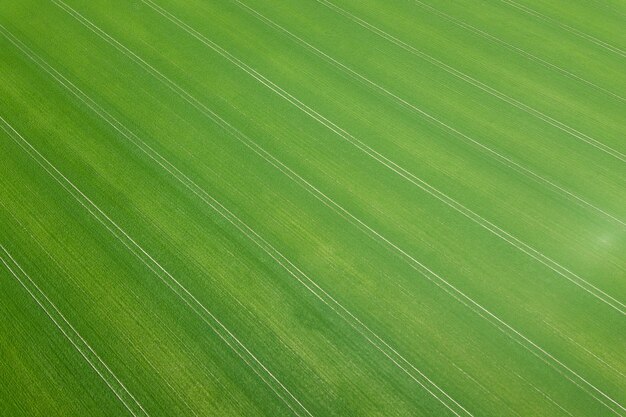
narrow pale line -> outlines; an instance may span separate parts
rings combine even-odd
[[[585,347],[575,340],[570,336],[566,334],[553,325],[549,323],[545,320],[543,320],[544,324],[550,328],[561,337],[566,339],[580,348],[586,353],[594,358],[609,369],[618,374],[622,377],[626,379],[626,375],[622,372]]]
[[[613,14],[619,15],[623,17],[626,17],[626,13],[616,8],[609,5],[603,0],[592,0],[595,6],[599,6]]]
[[[614,298],[547,256],[481,216],[426,182],[372,149],[368,148],[421,184],[423,186],[416,184],[419,188],[433,196],[471,220],[532,258],[546,266],[620,312],[625,315],[626,305]],[[553,185],[550,181],[520,166],[506,157],[494,151],[437,119],[346,66],[290,32],[240,1],[234,0],[246,10],[256,15],[257,18],[264,20],[266,24],[273,26],[277,29],[283,31],[315,52],[320,56],[350,75],[363,82],[370,85],[404,105],[443,126],[453,132],[494,154],[498,157],[520,169],[526,171],[536,178],[531,179],[540,179]],[[273,86],[266,85],[276,93],[282,96],[297,106],[309,107],[264,77],[262,78]],[[625,227],[625,223],[589,203],[585,202],[589,206],[593,207]],[[231,61],[247,72],[246,68],[242,68],[238,62]],[[607,300],[593,292],[594,291],[609,299]],[[316,111],[310,110],[322,118]],[[289,95],[287,99],[282,93]],[[295,104],[291,99],[298,101]],[[590,291],[586,286],[592,288]]]
[[[500,1],[526,13],[534,16],[544,21],[555,24],[565,30],[591,42],[605,49],[623,57],[626,57],[626,52],[619,48],[599,39],[580,30],[549,17],[527,6],[523,5],[511,0],[500,0]]]
[[[139,414],[137,414],[103,374],[103,371],[101,371],[61,325],[54,316],[42,302],[24,282],[10,265],[8,261],[0,254],[0,261],[14,277],[52,322],[55,326],[80,354],[84,359],[105,383],[109,389],[113,392],[116,397],[133,416],[138,417]],[[136,405],[141,410],[140,415],[150,416],[143,407],[127,389],[124,385],[110,369],[99,356],[67,320],[64,316],[15,260],[12,256],[2,244],[0,244],[0,249],[11,261],[27,279],[40,295],[50,304],[58,316],[69,326],[71,330],[82,342],[86,347],[106,369],[106,370],[121,387],[131,398]]]
[[[24,223],[18,218],[14,212],[1,201],[0,200],[0,205],[22,229],[30,238],[62,272],[66,276],[73,279],[72,275],[44,246],[36,236],[34,236],[32,231],[28,229]],[[163,377],[162,377],[166,383],[179,398],[185,402],[182,398],[182,395]],[[145,354],[138,349],[137,352],[149,362]],[[160,377],[161,373],[150,363],[151,366]],[[127,340],[131,345],[136,346],[129,337]],[[209,376],[215,379],[217,378],[210,372]],[[190,408],[191,412],[196,415],[195,411]],[[81,287],[81,292],[85,292]]]
[[[156,5],[150,0],[141,0],[145,3],[204,44],[212,49],[267,87],[342,138],[421,189],[485,228],[540,262],[593,296],[624,315],[626,316],[625,305],[576,274],[542,254],[445,194],[376,151],[301,101],[231,54],[227,51],[160,7]],[[160,77],[166,78],[159,72]]]
[[[524,417],[521,415],[509,405],[507,401],[498,394],[493,392],[488,388],[466,372],[463,369],[452,363],[454,367],[462,373],[465,377],[471,381],[476,385],[482,390],[486,392],[497,400],[509,410],[510,412],[518,417]]]
[[[623,409],[625,409],[613,399],[575,372],[516,330],[479,304],[466,295],[429,269],[422,265],[422,267],[426,269],[440,280],[460,294],[474,305],[484,312],[495,319],[500,323],[540,351],[551,360],[558,364],[582,381],[602,396]],[[244,64],[225,50],[213,42],[205,38],[196,31],[185,24],[179,19],[167,12],[160,6],[155,5],[151,0],[141,0],[150,6],[152,4],[154,9],[161,14],[208,46],[217,51],[219,51],[234,62],[239,62],[242,66]],[[254,70],[248,67],[247,72],[261,82],[265,81],[264,84],[268,82],[277,87]],[[608,405],[603,401],[592,393],[589,393],[601,403],[614,412],[613,408]],[[335,129],[346,134],[348,133],[335,125]],[[309,108],[307,108],[311,113],[319,115]],[[568,379],[580,387],[581,386],[569,378]],[[288,95],[293,99],[301,103],[292,96]]]
[[[559,121],[535,108],[509,96],[494,88],[487,85],[463,72],[458,70],[410,45],[368,22],[327,0],[314,0],[316,1],[384,39],[398,46],[408,52],[423,59],[456,77],[505,102],[551,125],[575,138],[588,144],[623,162],[626,162],[626,155],[619,151],[575,129],[564,123]]]
[[[520,375],[516,373],[515,374],[516,376],[536,391],[540,393],[543,396],[551,403],[556,406],[562,411],[566,414],[572,417],[574,417],[573,414],[566,409],[544,392],[539,389],[524,378]]]
[[[249,137],[231,125],[200,103],[200,105],[190,102],[193,106],[219,125],[241,143],[243,144],[315,197],[322,203],[336,212],[363,231],[371,238],[379,243],[387,244],[393,250],[404,258],[407,257],[413,262],[417,262],[410,255],[359,219],[319,189],[298,174]]]
[[[296,416],[301,416],[293,407],[276,389],[273,385],[268,382],[241,352],[233,346],[231,342],[216,328],[215,324],[207,319],[207,315],[234,340],[237,345],[242,349],[290,396],[296,401],[309,417],[314,417],[300,402],[243,344],[229,329],[177,280],[90,199],[36,149],[0,115],[1,127],[8,133],[10,138],[17,144],[97,220],[101,224],[148,268],[210,327],[216,335],[230,347],[239,357],[287,406]],[[180,289],[186,295],[193,300],[193,304],[181,294]],[[198,307],[206,313],[202,314]],[[164,278],[162,274],[166,275],[168,279]],[[129,242],[125,241],[120,234]]]
[[[463,140],[468,142],[479,150],[506,167],[514,170],[551,191],[570,200],[577,205],[596,212],[626,227],[626,222],[621,220],[546,178],[523,166],[496,151],[423,110],[412,103],[402,98],[320,50],[311,44],[270,19],[248,5],[239,0],[231,0],[258,19],[277,30],[283,32],[340,70],[378,92],[389,97],[408,109],[414,112],[433,124],[441,127]]]
[[[596,388],[581,377],[570,369],[566,367],[566,366],[559,362],[558,363],[562,366],[563,366],[575,375],[580,379],[584,381],[589,385],[595,389],[599,392],[603,394],[603,393]],[[541,349],[541,351],[545,354],[550,355],[546,353],[548,352],[542,351],[544,350],[540,348],[529,340],[528,339],[524,339],[531,343],[537,348]],[[580,387],[580,385],[578,384],[570,378],[566,376],[567,378],[578,386]],[[591,394],[593,397],[597,399],[601,402],[606,405],[605,403],[598,399],[595,395]],[[541,359],[545,361],[545,359],[544,359],[539,356],[534,352],[530,351],[534,354],[537,355]],[[318,285],[311,281],[314,285],[315,285],[321,290]],[[304,275],[309,281],[311,279],[305,276],[307,275]],[[522,335],[517,332],[518,335],[523,337],[523,335]],[[297,271],[303,274],[302,271],[299,270]],[[530,349],[524,345],[523,345],[526,349]],[[331,297],[326,293],[324,294],[329,297]],[[291,264],[293,267],[297,269],[293,264]],[[555,360],[554,358],[550,356],[553,360]],[[454,297],[458,299],[457,297],[453,295]],[[353,318],[357,320],[359,320],[355,318],[355,317]],[[281,262],[277,260],[279,263]],[[507,325],[509,328],[511,327]],[[504,324],[506,323],[501,322]],[[510,328],[513,330],[515,329]],[[318,297],[320,296],[318,295],[317,295]],[[350,314],[349,311],[348,314]],[[253,230],[252,232],[254,233]],[[550,362],[545,362],[548,363]],[[448,285],[450,285],[449,283]],[[360,324],[362,324],[361,322]],[[511,337],[510,335],[509,337]],[[553,366],[552,364],[551,366]],[[258,235],[257,236],[258,238]],[[282,266],[282,263],[281,264]],[[432,271],[431,272],[432,274]],[[332,300],[332,297],[331,298]],[[484,308],[483,309],[484,311]],[[518,342],[519,344],[519,341]],[[583,389],[584,391],[584,388]]]
[[[570,78],[588,85],[597,90],[614,97],[622,101],[626,101],[626,99],[620,95],[596,84],[570,71],[537,56],[498,37],[450,15],[436,8],[431,4],[418,0],[413,0],[416,4],[433,12],[433,13],[450,22],[471,32],[475,33],[484,38],[503,45],[509,49],[530,60],[538,62],[544,66],[561,73]]]
[[[331,298],[334,303],[339,303],[314,282],[248,226],[222,205],[176,168],[144,142],[117,121],[111,116],[107,114],[114,122],[104,119],[146,154],[170,173],[212,208],[224,217],[262,249],[308,289],[317,297],[334,311],[339,314],[336,308],[332,307],[326,300],[317,293],[289,268],[294,268],[319,290],[323,292],[325,296]],[[397,359],[393,358],[363,331],[340,314],[341,317],[352,327],[356,330],[415,381],[438,400],[446,407],[456,415],[459,414],[449,406],[449,405],[441,400],[435,393],[400,364]],[[469,415],[472,415],[467,411],[418,369],[414,366],[376,335],[365,325],[359,321],[359,325],[363,326],[378,340],[400,357],[401,361],[405,362],[429,383],[463,410]],[[171,84],[171,81],[132,52],[120,44],[108,35],[103,35],[97,32],[97,34],[130,57],[134,60],[140,60],[143,64],[144,68],[148,67],[150,72],[158,74],[163,79],[167,79]],[[90,103],[89,106],[104,118],[104,116],[94,107],[95,103]],[[353,319],[358,320],[342,306],[340,304],[340,308],[348,313]],[[79,91],[82,95],[86,97],[77,87],[72,84],[73,88]],[[83,102],[88,103],[75,92],[74,92]],[[126,132],[122,131],[119,126],[128,131]],[[78,19],[84,25],[93,30],[83,22]],[[183,96],[180,91],[176,91],[179,95]],[[190,186],[185,180],[194,185]],[[281,257],[284,261],[277,258],[277,256]],[[225,210],[226,214],[219,210]],[[166,83],[171,89],[173,87]],[[137,144],[138,140],[142,144]],[[228,216],[234,217],[234,220]],[[65,80],[71,84],[66,78]],[[44,69],[49,72],[45,67]]]
[[[447,286],[453,288],[460,294],[469,301],[475,306],[479,308],[479,314],[482,316],[483,313],[487,313],[487,314],[495,319],[500,323],[510,330],[511,330],[520,337],[524,339],[528,343],[529,343],[536,349],[540,351],[547,357],[554,362],[558,364],[569,372],[574,375],[580,380],[582,381],[594,390],[612,402],[616,404],[620,407],[624,408],[614,400],[607,395],[575,372],[559,361],[547,352],[534,343],[517,331],[497,317],[483,307],[451,285],[451,284],[444,280],[440,277],[430,270],[426,269],[430,273],[434,275],[439,279],[443,281]],[[578,386],[586,392],[587,392],[601,403],[605,405],[608,408],[615,412],[612,408],[599,398],[585,389],[579,384],[567,376],[565,377]],[[105,34],[106,35],[100,35],[104,40],[108,38],[112,40],[108,42],[113,42],[126,50],[143,62],[146,63],[142,59],[137,57],[134,53],[131,52],[116,41],[111,38],[110,36]],[[308,280],[320,290],[323,291],[319,286],[301,271],[287,260],[285,260]],[[84,22],[77,18],[77,20],[89,28],[91,24],[91,26],[96,27],[97,31],[93,29],[95,33],[102,32],[102,30],[98,28],[92,23],[87,20],[90,24],[88,25]],[[356,320],[358,321],[357,317],[352,316],[345,308],[336,302],[329,294],[324,292],[324,294],[330,298],[336,303],[345,311],[349,314]],[[545,362],[549,364],[550,362],[540,356],[535,352],[530,349],[526,346],[522,344],[523,346]],[[262,240],[259,236],[244,223],[244,226],[257,237]],[[283,255],[278,252],[266,242],[264,240],[263,243],[270,247],[274,251],[281,256]],[[267,252],[271,256],[275,258],[271,252]],[[366,327],[363,323],[359,321],[359,325],[360,324]],[[86,20],[83,16],[76,12],[81,17]],[[191,180],[189,181],[195,185]],[[160,73],[156,72],[159,74],[163,77]],[[509,337],[513,337],[510,334]],[[560,374],[562,372],[559,370]],[[147,63],[146,65],[150,66]],[[454,297],[459,299],[456,296]],[[373,335],[378,337],[375,334]],[[258,245],[262,247],[262,245]],[[555,367],[555,369],[559,369]],[[199,190],[203,191],[202,189]],[[555,365],[550,365],[553,366]]]

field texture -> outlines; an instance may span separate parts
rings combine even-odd
[[[626,3],[621,0],[126,0],[0,0],[0,416],[9,416],[553,416],[626,416]]]

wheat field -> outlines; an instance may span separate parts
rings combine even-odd
[[[0,0],[0,416],[622,416],[626,413],[626,3],[619,0],[441,0],[285,0]]]

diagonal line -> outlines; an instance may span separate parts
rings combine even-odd
[[[554,70],[570,78],[588,85],[597,90],[616,98],[621,101],[626,102],[626,98],[594,83],[570,71],[537,56],[500,38],[446,13],[421,0],[413,0],[415,4],[429,10],[440,17],[454,24],[493,42],[503,45],[509,49],[528,59],[539,63],[546,67]]]
[[[342,8],[327,0],[314,0],[338,13],[384,39],[410,53],[421,58],[454,76],[505,102],[551,125],[575,138],[588,144],[623,162],[626,162],[626,155],[619,151],[575,129],[564,123],[559,121],[535,108],[509,96],[494,88],[489,86],[478,80],[423,52]]]
[[[83,358],[105,383],[127,410],[135,417],[142,415],[149,416],[143,407],[129,391],[94,350],[78,332],[45,294],[22,268],[2,244],[0,244],[0,250],[9,258],[11,263],[0,254],[0,261],[32,298],[63,335],[80,354]],[[127,403],[127,402],[118,391],[120,387],[131,399],[135,406],[139,408],[139,411],[133,410],[134,407]],[[106,369],[100,370],[86,352],[87,351],[95,357],[97,362]],[[34,288],[33,290],[20,278],[16,270],[20,272]],[[114,379],[117,390],[113,385],[104,375],[105,373]],[[69,334],[77,336],[81,343],[77,343]],[[40,297],[48,304],[52,307],[52,310],[46,307]],[[62,323],[68,326],[69,330],[65,329]],[[58,317],[63,322],[60,323]],[[34,293],[35,291],[39,296]]]
[[[500,0],[501,2],[509,5],[528,14],[536,17],[544,21],[552,23],[565,30],[591,42],[605,49],[623,57],[626,57],[626,51],[619,48],[597,38],[573,27],[546,16],[527,6],[522,5],[512,0]]]
[[[527,255],[546,266],[619,312],[625,314],[626,305],[582,278],[570,270],[473,211],[451,197],[447,195],[366,145],[351,136],[352,140],[358,142],[357,148],[361,146],[366,148],[365,152],[379,162],[396,172],[401,171],[400,175],[431,195]],[[333,64],[348,74],[398,101],[404,105],[453,132],[489,151],[506,162],[513,164],[513,169],[522,170],[522,174],[532,174],[530,178],[536,180],[540,179],[551,185],[556,185],[481,144],[450,126],[442,122],[346,66],[285,29],[238,0],[233,0],[258,18],[264,20],[266,24],[274,26],[278,30],[283,31],[300,43],[311,49],[324,59]],[[305,111],[310,110],[314,114],[314,118],[324,124],[323,120],[335,125],[260,74],[256,73],[261,78],[260,81],[273,91]],[[238,60],[230,60],[236,65],[257,79],[259,79],[249,72],[255,70]],[[625,223],[589,203],[583,202],[588,206],[593,208],[624,226]],[[585,201],[578,197],[574,196],[581,201]]]
[[[297,416],[301,416],[294,408],[260,372],[254,365],[255,363],[290,397],[302,408],[308,416],[313,417],[300,402],[271,372],[226,326],[177,280],[90,199],[52,164],[0,115],[0,127],[8,133],[11,139],[27,153],[101,224],[111,233],[189,307],[230,347],[239,357],[292,411]],[[222,332],[226,333],[227,337]]]
[[[150,0],[141,0],[172,22],[228,60],[271,90],[326,127],[330,130],[409,182],[426,192],[502,239],[553,270],[590,294],[622,314],[626,315],[624,304],[574,273],[531,247],[450,197],[394,162],[358,139],[283,89],[212,41],[207,38]],[[172,83],[169,79],[165,81],[181,96],[187,93],[176,85],[172,87]],[[162,74],[158,72],[159,78],[166,79]]]
[[[524,337],[524,336],[517,332],[517,334],[521,337],[522,337],[527,341],[533,344],[536,348],[541,350],[541,352],[542,352],[554,361],[555,361],[560,365],[566,369],[580,379],[596,390],[602,394],[605,395],[595,387],[594,386],[590,384],[585,380],[573,371],[561,363],[557,361],[556,360],[556,359],[549,355],[547,352],[543,351],[544,350],[540,348],[529,340]],[[570,378],[566,376],[567,378],[578,386],[582,388],[581,386]],[[539,357],[547,363],[550,364],[549,362],[544,359],[546,358],[542,358],[534,352],[533,353]],[[506,325],[506,323],[502,322],[500,323],[504,324],[512,330],[515,330],[509,327],[511,326]],[[476,306],[478,306],[481,308],[483,307],[481,305],[480,307],[477,303]],[[594,396],[596,395],[590,394],[595,397],[594,398],[598,399],[598,398]],[[606,405],[605,403],[600,400],[599,401]],[[84,22],[80,22],[86,25],[87,26]],[[115,42],[119,45],[120,44],[113,40]],[[466,297],[464,294],[462,295]],[[92,25],[94,24],[89,23]],[[550,365],[553,366],[554,368],[554,365]],[[494,316],[493,316],[494,318],[496,317]],[[555,368],[555,369],[559,370],[556,368]],[[526,348],[528,349],[527,346]],[[102,36],[101,34],[100,36]],[[107,34],[106,36],[108,36]],[[489,314],[491,314],[490,312]],[[561,372],[560,370],[559,372]],[[308,280],[308,277],[307,278]],[[473,300],[472,301],[473,303]],[[484,308],[483,309],[484,311]],[[584,391],[584,388],[583,389]]]
[[[52,76],[110,124],[137,147],[167,171],[214,210],[222,216],[259,247],[319,299],[336,313],[363,337],[431,395],[457,416],[460,415],[440,396],[442,395],[458,407],[464,410],[458,403],[422,372],[409,362],[371,330],[317,284],[247,225],[220,203],[212,197],[155,151],[111,116],[105,112],[83,93],[55,70],[31,56],[24,46],[20,47],[14,42],[27,56]],[[409,366],[418,376],[414,375],[403,363]],[[466,415],[472,415],[466,411]]]
[[[614,409],[594,393],[589,391],[577,382],[562,372],[559,367],[565,370],[598,394],[624,410],[624,407],[570,368],[558,360],[553,356],[499,318],[475,301],[463,293],[451,284],[423,265],[419,264],[425,269],[448,287],[462,297],[458,300],[465,299],[462,303],[469,302],[468,306],[484,318],[490,318],[497,322],[496,326],[501,329],[505,328],[513,332],[515,336],[520,338],[542,354],[539,354],[523,344],[522,345],[531,352],[565,376],[566,378],[593,397],[612,411],[617,413]],[[128,56],[134,56],[133,60],[139,63],[144,62],[142,66],[152,68],[140,58],[103,31],[75,10],[66,5],[71,11],[64,8],[70,14],[76,18],[80,22],[105,40],[123,51],[128,51],[131,55],[125,54]],[[193,36],[200,40],[205,39],[204,42],[207,46],[214,45],[228,55],[231,55],[222,48],[216,45],[192,29],[186,30],[191,34],[196,34]],[[179,19],[173,18],[169,18],[182,28],[188,27],[182,23]],[[344,130],[334,125],[335,131],[347,134]],[[274,251],[282,257],[282,254],[272,247],[267,242],[263,241]],[[155,6],[162,10],[161,13],[167,18],[167,14],[161,6]],[[288,262],[308,279],[305,274],[287,260]],[[355,319],[358,320],[342,306],[340,307]],[[154,3],[149,0],[141,0],[147,4]],[[249,230],[262,240],[259,236],[246,225]],[[251,69],[256,74],[255,78],[259,79],[260,75]],[[60,0],[51,0],[56,3],[63,2]],[[362,322],[358,321],[361,325],[365,326]],[[160,73],[161,78],[166,78]],[[379,337],[374,334],[378,339],[382,341]],[[321,290],[316,283],[315,286]],[[297,101],[292,95],[291,97]],[[311,112],[315,111],[307,109]],[[326,292],[325,294],[330,297]],[[237,60],[234,57],[232,59]],[[516,338],[510,335],[510,337]]]

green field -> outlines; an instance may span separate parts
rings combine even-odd
[[[0,416],[534,416],[626,416],[626,3],[622,0],[285,0],[0,0]]]

